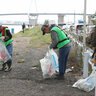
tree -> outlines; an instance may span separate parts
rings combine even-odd
[[[49,25],[49,20],[45,20],[44,23],[45,24]]]
[[[96,11],[95,13],[92,17],[92,22],[95,26],[96,24]]]

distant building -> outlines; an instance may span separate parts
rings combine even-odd
[[[64,22],[64,15],[60,15],[59,13],[58,18],[58,24],[63,24]]]
[[[37,19],[29,19],[29,24],[30,26],[34,26],[37,25]]]

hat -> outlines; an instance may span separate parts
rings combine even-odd
[[[45,31],[44,33],[45,28],[49,26],[50,25],[45,24],[47,25],[43,24],[45,25],[42,25],[41,29],[43,33],[43,35],[45,35]]]

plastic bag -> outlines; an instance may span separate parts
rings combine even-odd
[[[94,88],[96,84],[95,85],[96,79],[96,72],[92,72],[90,76],[84,79],[81,79],[77,81],[77,82],[73,84],[73,87],[76,87],[84,91],[88,92],[94,89]]]
[[[7,62],[8,59],[11,58],[11,57],[8,52],[4,43],[1,39],[0,42],[0,64]]]
[[[55,65],[56,71],[59,72],[59,66],[58,61],[58,57],[54,50],[52,49],[50,50],[49,51],[49,52],[52,57],[53,62]]]
[[[40,60],[42,72],[43,72],[43,77],[45,78],[49,78],[55,73],[56,69],[56,65],[57,65],[56,61],[58,61],[55,59],[57,59],[56,55],[56,54],[53,50],[52,48],[51,50],[49,50],[46,54],[46,56],[42,59]],[[55,54],[55,55],[54,56],[54,54]],[[55,58],[55,57],[56,57],[56,58]]]

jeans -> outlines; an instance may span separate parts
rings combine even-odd
[[[11,57],[7,62],[12,62],[13,50],[13,44],[11,43],[10,45],[6,46],[7,50],[8,50],[9,54]]]
[[[71,46],[65,46],[59,49],[59,60],[58,58],[59,64],[59,76],[64,76],[64,75],[66,68],[68,56],[71,48]]]
[[[24,28],[22,28],[23,34],[24,32]]]

